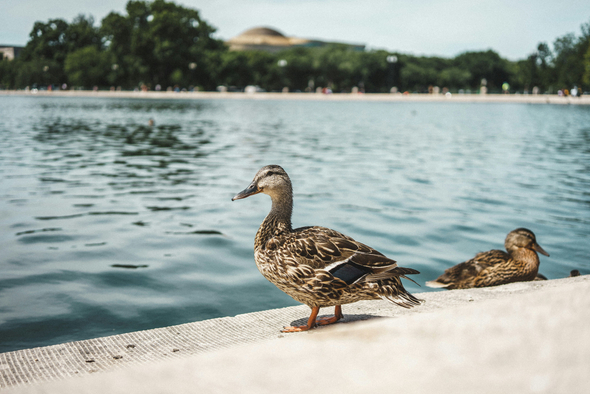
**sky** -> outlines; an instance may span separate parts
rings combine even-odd
[[[488,0],[484,1],[462,0],[176,0],[177,4],[199,10],[202,18],[217,29],[214,37],[227,40],[252,27],[264,26],[273,28],[288,36],[367,45],[367,49],[381,49],[417,55],[453,57],[466,51],[494,50],[502,56],[511,60],[523,59],[534,52],[539,42],[553,43],[555,39],[568,33],[581,34],[580,25],[590,22],[590,0]],[[111,11],[125,14],[126,0],[0,0],[0,44],[25,45],[34,22],[60,18],[70,22],[78,14],[93,15],[97,24]]]

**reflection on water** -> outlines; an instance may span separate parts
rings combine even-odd
[[[549,278],[566,277],[573,268],[589,274],[590,186],[590,107],[501,104],[393,103],[294,101],[73,99],[32,97],[0,97],[0,272],[0,352],[157,327],[296,304],[259,275],[253,261],[253,236],[271,204],[265,195],[234,203],[229,199],[248,184],[260,166],[271,163],[281,164],[290,174],[295,188],[294,226],[323,225],[339,230],[373,246],[404,265],[422,271],[416,281],[421,284],[439,275],[445,268],[472,257],[476,252],[501,247],[507,232],[518,227],[530,227],[552,258],[541,257],[541,272]],[[412,292],[431,291],[408,282],[407,286]]]

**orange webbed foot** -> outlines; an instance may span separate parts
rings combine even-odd
[[[280,331],[284,333],[301,332],[306,331],[314,327],[309,327],[306,325],[302,325],[304,326],[291,326],[285,327]]]
[[[332,316],[334,317],[323,317],[316,320],[316,324],[319,326],[327,325],[335,323],[339,320],[336,316]]]
[[[342,310],[340,305],[335,306],[335,311],[334,316],[330,317],[324,317],[316,319],[319,312],[320,307],[313,307],[311,315],[308,321],[307,325],[299,326],[293,326],[285,327],[280,331],[285,333],[296,332],[300,332],[307,331],[318,325],[327,325],[335,323],[339,320],[343,318]]]

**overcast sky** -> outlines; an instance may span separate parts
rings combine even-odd
[[[556,38],[570,32],[580,36],[580,26],[590,21],[590,0],[487,0],[482,2],[470,0],[221,0],[180,0],[175,3],[199,10],[202,18],[218,29],[214,37],[228,39],[252,27],[261,26],[272,27],[289,36],[363,44],[372,49],[384,49],[419,55],[434,55],[452,57],[462,52],[492,49],[504,57],[514,60],[521,59],[532,53],[540,41],[552,43]],[[0,44],[25,45],[34,22],[60,18],[69,22],[80,13],[94,16],[97,23],[111,11],[125,13],[126,0],[0,0]]]

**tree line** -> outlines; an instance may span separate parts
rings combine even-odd
[[[465,90],[478,91],[484,79],[488,92],[501,92],[503,84],[508,83],[511,91],[531,91],[535,87],[542,93],[554,93],[577,85],[580,91],[590,91],[590,22],[582,25],[580,36],[570,33],[556,39],[552,46],[543,42],[525,59],[516,62],[505,59],[492,50],[463,53],[453,58],[418,56],[381,50],[355,51],[348,46],[335,44],[316,48],[294,47],[275,54],[259,51],[229,51],[224,42],[213,37],[214,27],[202,19],[199,12],[164,0],[131,1],[126,4],[126,16],[112,11],[97,27],[92,16],[79,15],[69,23],[61,19],[35,23],[21,55],[15,59],[0,61],[0,88],[9,89],[66,85],[70,88],[130,89],[143,88],[215,90],[219,85],[239,90],[251,84],[268,91],[278,91],[286,87],[291,91],[312,91],[320,87],[328,87],[336,92],[349,92],[354,88],[367,92],[389,92],[394,85],[401,91],[426,92],[433,86],[445,87],[451,91]]]

